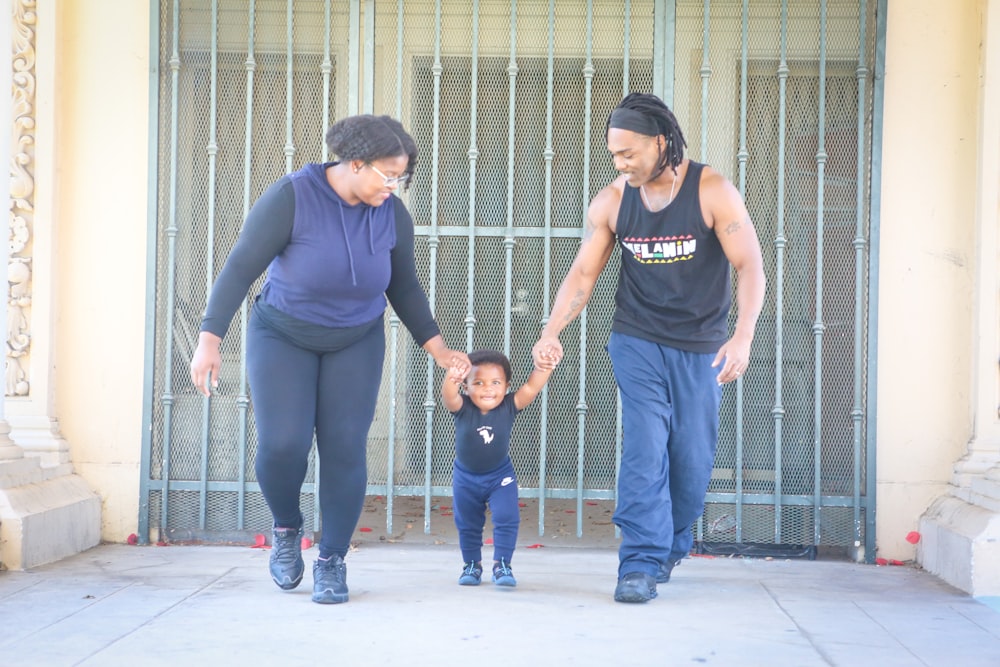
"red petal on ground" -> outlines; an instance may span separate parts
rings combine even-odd
[[[888,565],[888,560],[884,558],[876,558],[875,562],[877,566],[878,565]]]
[[[493,540],[492,538],[488,538],[484,540],[484,544],[488,545],[492,545],[493,544]]]
[[[568,514],[573,514],[577,511],[572,509],[568,509],[563,511]]]
[[[311,548],[312,544],[312,540],[307,537],[302,537],[301,542],[301,549],[304,550]]]
[[[586,504],[590,506],[597,506],[598,504],[597,502],[591,501],[587,501]]]
[[[366,526],[364,527],[360,527],[359,530],[361,532],[366,532],[364,533],[372,532],[372,528]]]
[[[920,533],[916,531],[910,531],[906,536],[906,541],[912,544],[916,544],[920,541],[921,537]]]
[[[133,533],[128,536],[127,541],[128,545],[135,545],[138,543],[138,539],[137,534]]]
[[[262,534],[256,534],[254,538],[254,543],[251,548],[268,548],[266,542],[266,537]]]
[[[535,543],[535,544],[528,545],[526,548],[532,549],[541,548],[545,545],[539,543]]]
[[[519,507],[523,507],[522,508],[527,506],[526,503],[522,502],[520,502],[518,503]]]

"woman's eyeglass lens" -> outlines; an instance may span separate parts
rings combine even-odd
[[[408,182],[409,178],[408,174],[396,177],[390,177],[386,175],[371,163],[366,164],[370,168],[383,179],[385,187],[402,186]]]

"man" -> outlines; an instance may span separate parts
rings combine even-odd
[[[631,93],[611,112],[606,129],[607,145],[620,176],[595,196],[588,209],[587,226],[577,255],[560,288],[547,323],[532,351],[536,366],[551,370],[563,356],[558,334],[584,309],[616,243],[622,251],[612,330],[607,347],[623,403],[623,446],[615,521],[622,533],[615,601],[644,603],[657,595],[655,584],[668,582],[673,566],[688,554],[693,544],[691,526],[702,513],[715,454],[721,386],[744,374],[766,284],[758,239],[742,198],[732,183],[714,169],[683,157],[684,137],[672,111],[655,95]],[[730,264],[737,271],[737,318],[732,338],[727,334],[730,303]]]

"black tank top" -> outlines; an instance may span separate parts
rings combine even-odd
[[[639,189],[625,184],[617,220],[617,239],[622,253],[612,330],[683,350],[700,353],[715,353],[728,338],[727,318],[731,302],[730,281],[730,266],[714,231],[706,226],[701,212],[699,188],[703,165],[689,160],[687,172],[676,196],[665,208],[657,212],[649,212],[642,203]]]

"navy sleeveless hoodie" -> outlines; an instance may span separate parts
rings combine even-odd
[[[731,303],[730,266],[714,230],[706,227],[701,211],[699,192],[703,164],[689,161],[687,172],[676,197],[663,209],[657,212],[649,212],[642,203],[639,189],[625,184],[618,214],[616,234],[621,252],[621,261],[612,330],[679,349],[699,353],[716,353],[728,338],[728,315]]]

